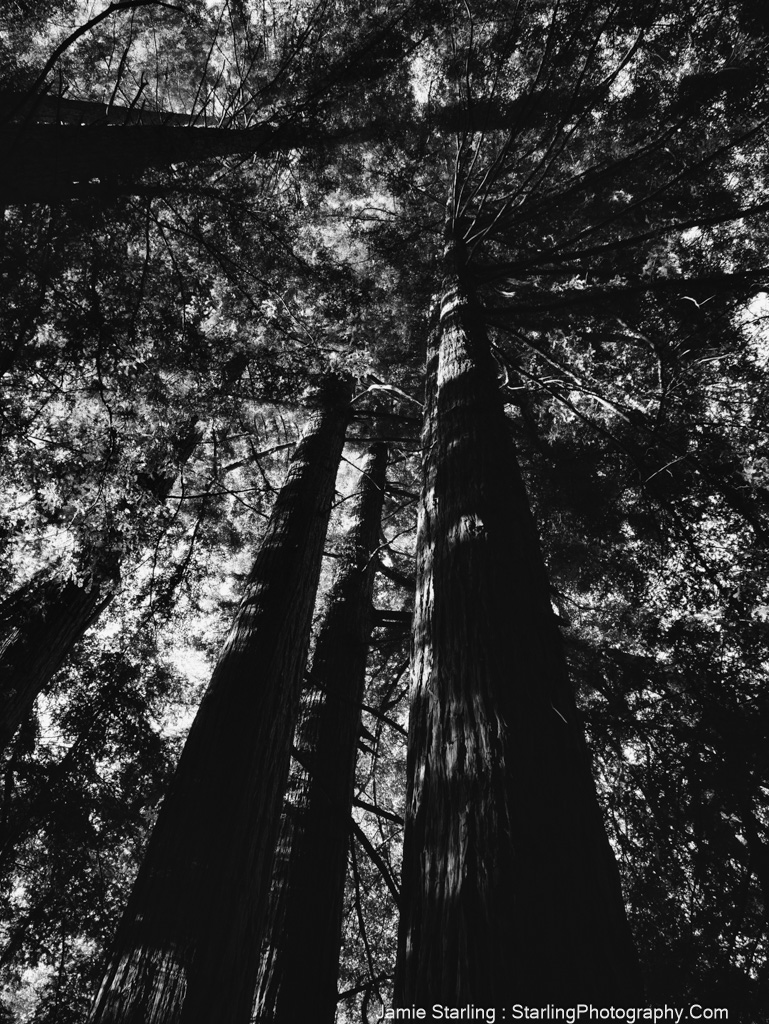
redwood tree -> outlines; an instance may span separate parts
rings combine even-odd
[[[423,446],[425,459],[417,553],[417,594],[414,630],[415,658],[409,740],[408,789],[396,995],[398,1005],[495,1005],[586,1002],[617,1004],[639,997],[635,958],[625,919],[618,876],[597,805],[584,739],[567,675],[536,531],[515,456],[481,314],[465,284],[462,247],[448,245],[440,315],[429,363]]]
[[[421,669],[412,747],[413,809],[406,869],[402,999],[509,994],[516,983],[561,1002],[577,991],[613,1001],[632,969],[607,850],[600,833],[548,602],[558,603],[613,847],[620,852],[630,912],[652,999],[675,1003],[738,987],[763,1019],[767,939],[761,895],[767,846],[765,729],[760,728],[769,607],[765,554],[749,555],[751,542],[767,536],[764,300],[743,309],[767,281],[766,127],[769,110],[766,34],[756,4],[735,0],[684,11],[667,0],[609,4],[602,0],[519,4],[443,2],[416,62],[392,64],[386,84],[392,98],[414,92],[413,116],[370,116],[366,69],[335,61],[357,19],[337,17],[327,47],[313,34],[300,61],[277,59],[289,71],[286,91],[251,95],[243,122],[314,127],[325,139],[364,122],[382,126],[381,142],[239,164],[209,186],[193,168],[184,195],[114,203],[131,230],[115,231],[97,202],[9,210],[4,225],[10,252],[31,255],[5,306],[10,408],[3,407],[3,433],[29,438],[29,481],[56,474],[36,429],[57,407],[34,400],[39,386],[53,396],[95,393],[110,409],[109,364],[135,352],[124,372],[136,392],[156,384],[137,364],[179,345],[186,374],[166,390],[181,405],[220,374],[260,379],[260,401],[292,401],[312,359],[335,360],[413,404],[422,297],[435,291],[447,184],[455,229],[469,251],[457,261],[466,297],[444,318],[442,372],[426,450],[433,488],[424,518]],[[387,928],[364,930],[363,913],[386,914],[355,859],[352,909],[362,922],[361,970],[346,970],[346,997],[376,992],[388,980]],[[14,926],[46,970],[54,961],[54,928],[31,930],[22,914],[39,873],[10,880]],[[325,82],[326,67],[361,93],[357,106],[330,95],[310,110],[307,82]],[[510,449],[511,433],[551,577],[549,594]],[[470,293],[481,301],[493,355],[506,380],[498,392]],[[575,634],[597,647],[597,686],[575,655]],[[636,676],[620,673],[604,648],[646,658]],[[82,368],[90,393],[48,370],[63,363]],[[240,69],[224,76],[236,106],[248,92]],[[212,436],[212,464],[219,439],[241,421],[229,410]],[[9,487],[4,509],[12,545],[17,499]],[[114,82],[101,80],[82,95],[113,97]],[[510,405],[507,422],[495,413],[502,392]],[[178,295],[179,329],[167,330]],[[132,272],[113,273],[111,252]],[[381,329],[383,310],[399,330]],[[17,586],[11,550],[6,575]],[[111,281],[125,279],[126,302]]]
[[[305,1020],[334,1023],[337,1000],[337,975],[353,792],[368,648],[373,622],[372,601],[387,459],[387,445],[379,443],[372,446],[362,469],[359,489],[350,513],[353,523],[345,539],[312,663],[311,682],[320,692],[301,725],[297,743],[302,766],[309,775],[307,789],[294,813],[290,856],[277,884],[278,911],[272,948],[264,959],[257,988],[256,1019],[284,1024]]]
[[[234,1024],[249,1021],[283,788],[288,772],[291,743],[328,520],[349,411],[349,389],[345,380],[326,378],[318,399],[321,403],[295,453],[245,589],[236,617],[192,726],[117,935],[91,1019],[96,1024],[171,1024],[208,1024],[213,1020]]]
[[[260,155],[283,150],[308,143],[308,132],[281,131],[268,126],[234,130],[222,128],[184,127],[165,125],[80,125],[34,124],[29,126],[12,125],[0,127],[0,141],[10,157],[0,174],[0,201],[5,203],[52,202],[88,194],[89,190],[108,187],[125,192],[142,192],[142,175],[151,169],[168,168],[179,163],[195,163],[218,157]]]

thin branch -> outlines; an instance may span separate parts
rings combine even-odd
[[[397,907],[400,900],[400,894],[399,889],[391,873],[389,868],[360,827],[351,819],[352,831],[371,861],[377,868],[381,874],[382,878],[391,894]]]
[[[353,805],[402,826],[405,820],[400,816],[368,802],[357,797],[353,797]]]

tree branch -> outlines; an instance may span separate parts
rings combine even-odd
[[[559,292],[552,291],[548,297],[541,301],[517,301],[506,307],[489,307],[486,312],[492,316],[488,321],[491,326],[505,327],[504,323],[493,318],[502,314],[565,308],[592,303],[605,303],[628,296],[658,293],[679,293],[683,296],[689,291],[699,288],[715,289],[723,294],[731,293],[754,283],[760,289],[763,284],[769,285],[769,267],[762,267],[754,270],[731,273],[717,273],[700,275],[695,277],[661,277],[622,286],[563,290]],[[522,290],[524,295],[529,295],[529,288]]]
[[[404,823],[404,819],[396,814],[383,809],[372,804],[357,797],[353,797],[353,805],[370,812],[378,816],[386,819],[394,823],[402,826]]]
[[[352,830],[369,858],[381,873],[382,878],[391,894],[397,907],[400,900],[400,894],[398,886],[393,878],[389,868],[360,827],[351,819]]]

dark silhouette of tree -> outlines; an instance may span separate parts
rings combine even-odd
[[[111,597],[109,591],[98,584],[87,588],[70,581],[51,579],[49,573],[43,571],[3,602],[0,617],[3,638],[1,666],[2,672],[2,711],[0,731],[0,743],[4,749],[21,723],[29,715],[35,699],[61,665],[73,647],[99,615]]]
[[[373,446],[362,466],[358,493],[348,512],[353,522],[344,539],[312,663],[310,682],[319,693],[302,719],[296,742],[299,763],[308,776],[307,788],[293,808],[289,862],[278,869],[275,921],[272,926],[274,947],[264,957],[257,987],[256,1012],[257,1020],[289,1022],[311,1016],[316,1020],[334,1022],[337,1001],[336,978],[339,955],[353,793],[369,641],[373,625],[373,587],[385,484],[387,449],[385,443]]]
[[[414,686],[409,733],[409,776],[396,999],[400,1005],[503,1006],[511,1001],[536,1006],[543,998],[560,1005],[589,1001],[608,1006],[638,999],[639,983],[616,870],[595,799],[587,754],[565,667],[537,537],[497,390],[495,370],[479,311],[472,305],[462,281],[466,272],[461,249],[449,242],[439,322],[429,365],[423,449],[427,454],[418,546]]]
[[[283,790],[288,773],[291,739],[310,636],[311,617],[335,479],[349,412],[349,386],[335,377],[325,379],[316,400],[320,405],[294,455],[289,475],[279,495],[231,631],[189,735],[120,926],[91,1019],[95,1021],[164,1021],[247,1020],[250,1012]]]

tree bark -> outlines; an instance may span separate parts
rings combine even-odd
[[[430,346],[424,436],[424,486],[419,517],[412,701],[409,735],[408,786],[396,992],[396,1005],[496,1006],[592,1003],[622,1005],[639,997],[636,961],[625,918],[618,876],[597,803],[587,752],[550,603],[547,576],[503,408],[481,313],[460,279],[460,256],[449,246],[439,323]]]
[[[255,1019],[266,1024],[294,1024],[301,1021],[334,1024],[337,1000],[337,976],[355,770],[368,649],[373,623],[372,599],[387,460],[387,446],[379,442],[370,448],[351,515],[353,521],[338,566],[313,661],[311,681],[321,694],[302,723],[297,740],[300,765],[310,775],[305,797],[295,811],[290,857],[278,883],[277,901],[283,904],[276,916],[274,946],[263,959],[257,990]]]
[[[349,388],[337,381],[326,388],[326,403],[297,447],[233,624],[196,717],[157,822],[119,929],[90,1020],[96,1024],[242,1024],[250,1020],[282,795],[286,782],[301,680],[307,656],[313,608],[335,480],[349,414]]]

